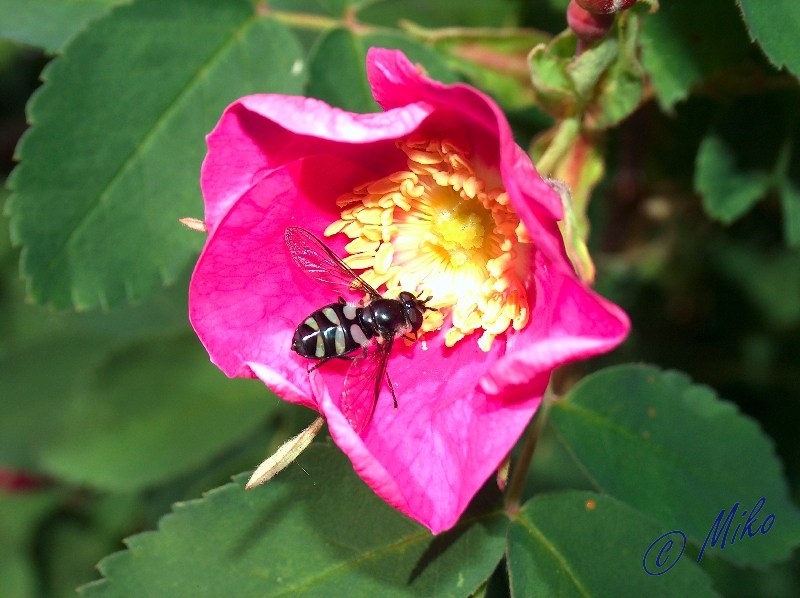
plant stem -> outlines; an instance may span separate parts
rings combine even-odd
[[[505,511],[510,514],[515,514],[519,509],[526,479],[535,448],[548,419],[551,405],[553,400],[550,396],[550,388],[549,384],[536,417],[526,432],[526,438],[521,452],[513,468],[505,497]]]
[[[344,22],[340,19],[318,15],[275,10],[267,9],[267,14],[277,21],[296,28],[323,31],[343,26]]]
[[[540,157],[536,162],[536,167],[539,172],[544,173],[554,173],[564,157],[573,146],[580,133],[581,123],[577,118],[569,118],[563,120],[557,125],[555,134],[549,144]]]

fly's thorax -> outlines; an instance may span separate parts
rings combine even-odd
[[[371,302],[364,308],[361,316],[362,326],[365,331],[369,329],[373,334],[381,337],[385,337],[397,334],[402,332],[409,327],[406,315],[406,311],[402,302],[395,299],[380,298]]]

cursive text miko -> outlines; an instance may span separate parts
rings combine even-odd
[[[739,513],[740,517],[747,517],[746,521],[739,520],[732,534],[729,535],[730,530],[739,509],[740,503],[735,503],[728,512],[727,517],[724,508],[719,514],[709,530],[696,562],[699,563],[709,542],[711,547],[715,547],[720,541],[719,549],[724,549],[727,543],[732,544],[737,540],[743,540],[746,536],[752,538],[758,534],[766,535],[773,527],[775,520],[775,514],[770,514],[763,519],[759,526],[759,515],[766,502],[765,496],[758,500],[750,511],[749,517],[747,510],[743,510]]]

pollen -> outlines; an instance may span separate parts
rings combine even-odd
[[[427,304],[439,310],[425,312],[421,333],[428,333],[445,328],[445,344],[450,347],[475,333],[479,348],[487,352],[496,338],[509,330],[520,330],[527,325],[529,316],[529,296],[523,279],[533,250],[530,237],[511,206],[506,191],[487,182],[499,179],[496,173],[482,172],[470,158],[469,151],[451,140],[412,137],[398,142],[398,146],[405,154],[408,169],[356,187],[353,191],[338,198],[337,203],[341,210],[340,219],[326,227],[325,235],[345,234],[351,240],[346,246],[345,263],[357,270],[368,283],[388,296],[396,295],[402,290],[433,297]]]

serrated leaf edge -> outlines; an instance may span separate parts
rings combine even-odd
[[[9,218],[13,246],[22,246],[20,254],[20,271],[26,287],[26,295],[35,299],[38,303],[56,308],[65,307],[51,297],[42,301],[40,288],[46,285],[34,283],[42,279],[45,270],[49,281],[51,272],[63,258],[64,250],[86,224],[93,211],[107,199],[109,193],[150,143],[155,135],[167,124],[186,96],[194,90],[209,68],[254,26],[265,19],[254,12],[224,40],[222,44],[199,65],[195,72],[146,131],[142,131],[139,140],[131,145],[131,150],[114,173],[110,175],[101,192],[77,220],[75,225],[58,248],[52,252],[50,262],[36,274],[30,271],[27,247],[18,228],[18,219],[14,214],[14,207],[19,201],[20,194],[15,188],[15,179],[25,167],[25,148],[31,138],[39,134],[36,111],[40,102],[50,97],[50,71],[68,57],[68,51],[74,42],[95,26],[113,18],[118,10],[128,8],[127,4],[116,6],[103,16],[91,22],[87,28],[74,38],[63,54],[47,65],[40,76],[44,84],[33,94],[26,110],[27,119],[31,126],[26,132],[15,151],[15,158],[19,163],[9,177],[9,187],[12,191],[4,211]],[[97,290],[93,300],[86,296],[83,301],[78,294],[80,289],[70,284],[71,305],[77,310],[86,310],[98,305],[105,310],[110,309],[111,303],[103,289]],[[147,293],[134,293],[135,280],[122,279],[116,283],[123,286],[126,302],[133,303],[141,299]],[[176,281],[179,275],[168,272],[161,263],[157,269],[157,279],[151,287],[168,285]]]

